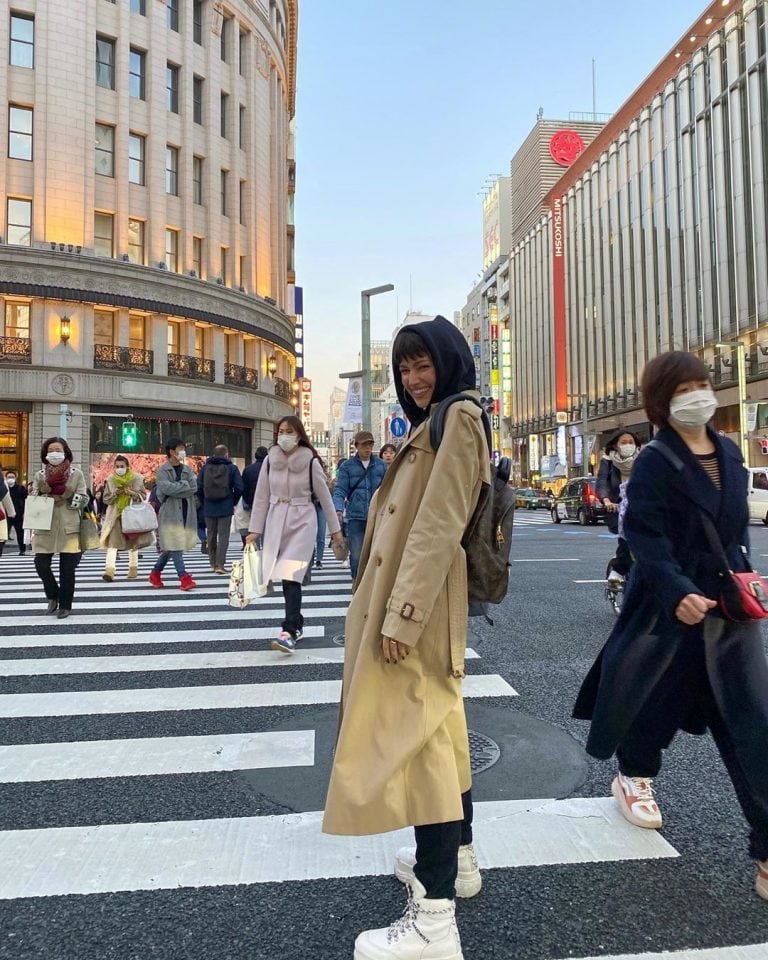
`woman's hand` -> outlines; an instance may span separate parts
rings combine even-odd
[[[256,546],[258,550],[258,542],[261,538],[261,536],[257,534],[249,532],[246,537],[244,546]]]
[[[619,505],[615,503],[608,498],[604,498],[603,503],[604,506],[608,512],[617,512],[619,508]]]
[[[717,606],[717,602],[699,594],[689,594],[682,599],[675,610],[675,616],[683,623],[687,625],[695,625],[703,621],[709,611]]]
[[[337,531],[337,532],[331,535],[331,542],[343,542],[343,535],[341,531]]]
[[[382,635],[382,651],[385,662],[397,664],[400,660],[404,660],[410,653],[410,648],[406,645]]]

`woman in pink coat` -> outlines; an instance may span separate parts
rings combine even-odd
[[[339,521],[331,498],[322,464],[306,433],[301,421],[295,416],[286,416],[277,423],[277,443],[271,448],[257,483],[246,544],[255,544],[260,538],[263,543],[263,575],[266,582],[282,581],[286,615],[280,633],[270,646],[274,649],[292,654],[303,633],[302,596],[301,586],[311,562],[317,535],[317,517],[314,502],[318,501],[322,508],[333,540],[342,539]]]

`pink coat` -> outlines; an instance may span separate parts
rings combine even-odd
[[[287,455],[276,444],[270,449],[268,457],[260,472],[254,498],[249,531],[263,536],[263,574],[266,581],[290,580],[301,583],[311,562],[317,535],[317,515],[311,496],[309,473],[311,464],[314,492],[324,512],[330,535],[339,531],[340,526],[323,470],[319,462],[306,447],[299,447]]]

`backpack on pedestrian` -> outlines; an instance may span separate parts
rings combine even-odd
[[[466,554],[467,568],[468,599],[470,603],[500,603],[507,593],[509,581],[509,559],[515,507],[515,496],[508,484],[511,466],[509,458],[502,458],[498,466],[490,465],[491,482],[482,484],[477,505],[470,519],[461,542]],[[430,427],[430,443],[436,454],[442,440],[447,409],[454,403],[468,399],[480,406],[477,400],[466,394],[459,393],[448,397],[441,401],[432,415]],[[487,415],[483,409],[482,420],[489,452],[492,445],[490,424]],[[487,617],[485,610],[480,612]]]
[[[224,500],[231,494],[230,475],[230,465],[226,463],[207,463],[203,469],[203,492],[205,500],[217,501]]]

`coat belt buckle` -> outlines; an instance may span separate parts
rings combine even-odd
[[[405,619],[411,620],[415,612],[415,608],[413,604],[409,603],[404,603],[399,614]]]

